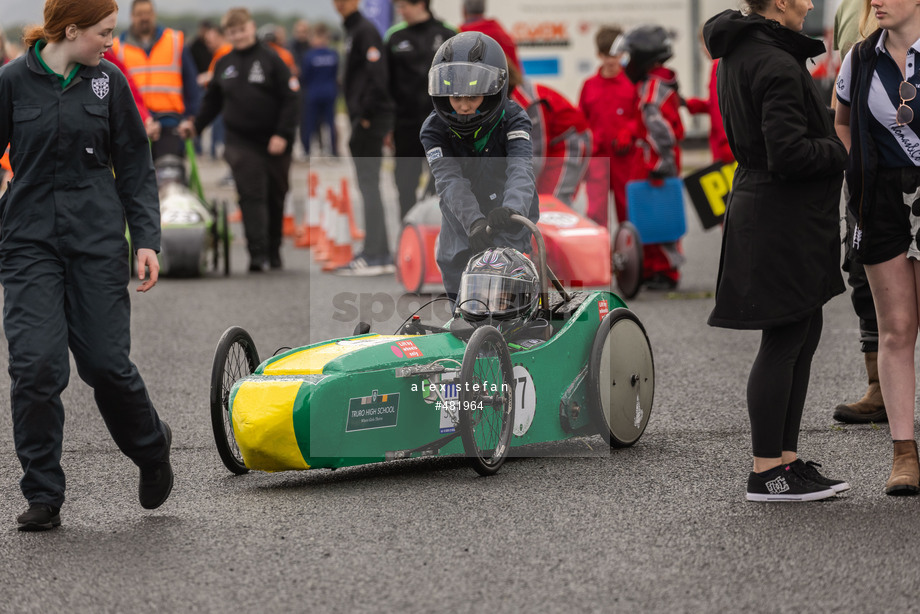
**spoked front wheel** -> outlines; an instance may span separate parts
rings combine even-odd
[[[234,384],[240,379],[254,372],[260,363],[255,345],[247,331],[240,327],[231,327],[222,335],[215,352],[212,368],[210,395],[211,419],[215,441],[221,460],[230,471],[236,474],[245,474],[247,470],[235,438],[229,408],[229,397]]]
[[[482,476],[494,475],[505,461],[509,453],[514,423],[513,376],[509,350],[503,337],[495,327],[484,325],[475,330],[466,348],[460,371],[459,410],[459,428],[466,456],[473,469]]]
[[[654,395],[655,373],[651,347],[645,330],[638,318],[632,311],[624,308],[617,308],[604,317],[597,331],[589,359],[588,380],[589,411],[594,425],[611,447],[627,447],[635,443],[644,432],[651,413]]]

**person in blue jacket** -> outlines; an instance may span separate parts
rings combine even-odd
[[[491,247],[510,247],[525,253],[530,251],[531,232],[509,219],[512,214],[521,214],[535,223],[540,215],[533,167],[532,124],[526,112],[516,103],[508,99],[508,73],[506,56],[495,39],[478,32],[465,32],[446,40],[435,54],[429,74],[429,92],[435,108],[421,128],[420,136],[435,182],[443,218],[436,257],[448,296],[456,299],[462,274],[470,257]]]
[[[15,448],[24,472],[19,485],[30,507],[17,518],[19,530],[47,530],[61,524],[60,508],[64,502],[65,477],[60,463],[65,412],[60,398],[69,381],[71,351],[81,378],[93,389],[96,404],[118,448],[140,468],[139,500],[148,510],[163,504],[173,487],[173,473],[169,460],[171,430],[158,416],[135,365],[130,360],[130,315],[128,245],[125,235],[126,220],[137,254],[139,291],[146,292],[157,283],[160,224],[156,179],[146,134],[125,76],[102,56],[111,46],[117,15],[116,0],[46,0],[44,26],[30,29],[23,40],[29,51],[0,69],[0,151],[9,143],[14,177],[0,201],[0,283],[3,287],[3,324],[8,344],[11,405]]]
[[[324,24],[318,24],[314,27],[312,48],[303,55],[301,62],[301,88],[305,93],[301,131],[302,144],[307,155],[311,153],[311,141],[314,134],[321,143],[320,130],[323,125],[327,125],[330,146],[329,156],[338,156],[337,141],[337,132],[335,124],[335,106],[339,93],[338,79],[339,65],[339,57],[337,52],[329,47],[329,28]]]

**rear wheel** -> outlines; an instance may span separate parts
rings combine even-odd
[[[513,375],[509,351],[505,340],[496,328],[484,325],[475,330],[466,348],[460,371],[459,410],[459,428],[466,456],[474,471],[484,476],[493,475],[498,471],[508,456],[514,425]]]
[[[635,443],[645,431],[652,409],[655,379],[653,355],[645,329],[635,314],[626,308],[617,308],[604,317],[597,331],[589,359],[588,380],[588,398],[590,415],[594,425],[611,447],[627,447]]]
[[[417,226],[413,224],[406,224],[403,228],[398,242],[397,255],[397,277],[399,281],[408,292],[417,294],[421,291],[425,278],[425,244],[422,236]]]
[[[614,236],[611,267],[617,281],[617,285],[623,297],[629,299],[633,298],[637,295],[642,283],[643,261],[643,251],[638,232],[634,225],[627,221],[619,225]]]
[[[250,335],[240,327],[230,327],[222,336],[217,346],[212,365],[210,399],[212,428],[220,458],[226,467],[235,474],[245,474],[247,470],[234,436],[229,407],[229,397],[234,384],[240,379],[254,372],[260,363],[258,354]]]

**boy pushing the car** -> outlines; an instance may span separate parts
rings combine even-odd
[[[465,32],[448,39],[436,52],[429,74],[429,92],[435,109],[422,126],[420,136],[435,182],[443,218],[436,257],[448,296],[455,300],[460,286],[460,278],[471,256],[494,246],[512,247],[522,252],[530,252],[531,232],[510,220],[511,215],[519,214],[536,223],[539,212],[533,167],[530,119],[521,107],[508,99],[508,73],[506,56],[496,40],[478,32]],[[494,231],[486,233],[487,226]]]

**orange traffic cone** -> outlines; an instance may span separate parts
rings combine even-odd
[[[331,250],[331,240],[332,224],[334,219],[335,201],[338,199],[332,189],[328,189],[326,199],[322,204],[320,221],[317,239],[314,246],[313,253],[315,262],[323,262],[329,259]]]
[[[283,223],[282,232],[283,236],[288,237],[294,237],[297,233],[297,227],[295,221],[294,216],[289,214],[285,214],[283,218]]]
[[[308,248],[316,244],[319,238],[321,230],[321,222],[322,202],[317,196],[317,185],[316,174],[312,173],[310,177],[310,187],[305,214],[305,220],[295,241],[295,246]]]
[[[343,212],[346,214],[349,224],[350,233],[352,240],[359,241],[365,239],[365,232],[357,227],[354,217],[350,196],[348,188],[348,181],[344,177],[341,182],[342,192],[342,202]]]
[[[292,237],[296,235],[297,229],[294,211],[294,197],[292,192],[288,192],[283,206],[283,216],[282,235],[286,237]]]
[[[344,210],[344,199],[339,198],[337,207],[332,207],[332,221],[331,225],[329,258],[321,268],[326,272],[332,271],[348,264],[353,258],[349,219],[347,214]]]

